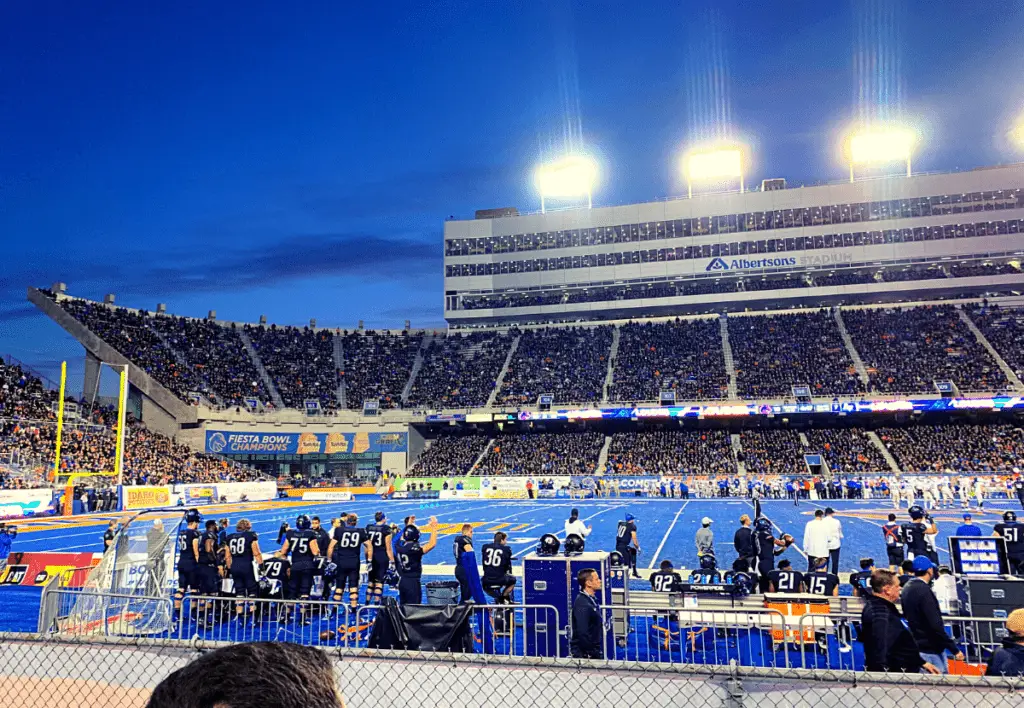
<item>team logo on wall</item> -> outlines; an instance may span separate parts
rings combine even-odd
[[[214,453],[221,453],[227,446],[227,441],[223,433],[219,432],[216,432],[209,436],[208,445],[208,449]]]

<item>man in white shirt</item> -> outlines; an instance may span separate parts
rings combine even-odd
[[[823,510],[817,509],[813,520],[806,523],[803,541],[803,549],[808,558],[808,572],[814,571],[814,558],[829,558],[828,530],[825,524]]]
[[[831,507],[827,507],[824,511],[824,522],[827,532],[828,554],[831,559],[831,573],[838,575],[839,571],[839,563],[841,544],[843,537],[841,522],[834,515],[834,511]]]
[[[579,513],[578,509],[572,508],[569,519],[564,524],[565,535],[566,539],[570,535],[574,534],[584,539],[590,534],[592,527],[586,525],[579,518]]]

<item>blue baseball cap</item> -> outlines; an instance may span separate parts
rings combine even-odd
[[[972,519],[972,515],[969,513],[964,513],[963,515],[963,519],[965,520]]]
[[[635,519],[634,515],[630,513],[626,513],[625,516],[625,521],[632,521]]]
[[[935,566],[928,557],[919,555],[914,558],[913,563],[913,570],[916,572],[923,572],[935,569]]]

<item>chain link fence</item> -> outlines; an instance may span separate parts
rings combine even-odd
[[[727,665],[675,664],[409,652],[334,647],[321,649],[331,656],[339,689],[349,706],[479,707],[519,705],[578,706],[705,706],[709,708],[828,708],[836,707],[881,708],[928,705],[938,708],[1010,708],[1024,705],[1024,679],[953,676],[897,675],[791,668],[744,667],[734,662]],[[152,688],[169,674],[208,651],[229,643],[213,641],[108,637],[49,638],[38,635],[0,634],[0,694],[3,705],[26,707],[101,706],[115,708],[144,707]]]

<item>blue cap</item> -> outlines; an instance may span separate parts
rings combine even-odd
[[[964,513],[963,515],[963,519],[965,520],[972,519],[972,515],[969,513]]]
[[[632,521],[635,519],[634,515],[630,513],[626,513],[625,516],[625,521]]]
[[[916,572],[923,572],[934,569],[936,567],[927,556],[919,555],[914,558],[913,563],[913,570]]]

